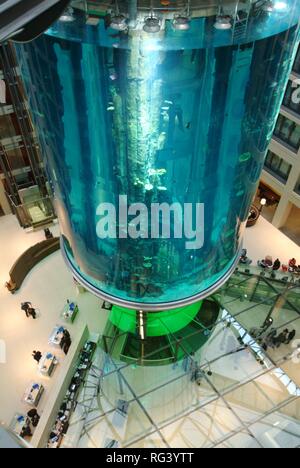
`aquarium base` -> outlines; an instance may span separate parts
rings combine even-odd
[[[73,276],[79,284],[80,284],[88,291],[103,300],[115,305],[128,308],[134,310],[141,310],[147,312],[153,312],[158,311],[171,310],[179,307],[183,307],[205,299],[209,297],[224,285],[232,275],[239,263],[242,250],[241,248],[232,265],[223,276],[209,288],[196,295],[176,301],[171,302],[149,303],[145,303],[133,301],[129,301],[109,294],[91,284],[74,266],[69,259],[62,237],[61,239],[61,251],[65,262],[67,266],[71,271]]]

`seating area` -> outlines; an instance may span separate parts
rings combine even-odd
[[[14,264],[9,273],[10,276],[9,280],[5,285],[8,290],[13,294],[20,289],[25,279],[28,274],[37,264],[50,255],[60,249],[60,243],[59,238],[50,238],[38,243],[31,247],[22,254],[17,260]]]
[[[273,259],[272,255],[267,255],[262,259],[257,261],[257,266],[261,271],[262,274],[269,272],[271,277],[276,280],[276,273],[287,274],[289,275],[284,278],[288,282],[300,281],[300,266],[295,258],[290,259],[287,263],[282,263],[279,258]],[[240,265],[249,266],[253,264],[253,260],[248,257],[248,253],[247,249],[243,249],[240,259]]]
[[[262,269],[263,270],[272,271],[274,275],[276,271],[277,272],[288,273],[293,277],[300,278],[300,265],[298,265],[296,259],[294,258],[290,259],[288,263],[288,264],[281,263],[280,259],[278,257],[274,262],[272,257],[270,256],[266,256],[265,258],[257,262],[258,267]]]
[[[247,223],[247,226],[248,228],[254,226],[257,222],[260,216],[260,212],[258,208],[254,205],[251,205],[251,207]]]

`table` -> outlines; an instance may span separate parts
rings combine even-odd
[[[17,413],[13,418],[13,419],[10,425],[10,429],[16,434],[20,436],[21,436],[22,433],[24,428],[26,428],[30,423],[30,421],[28,417],[24,415]]]
[[[65,330],[65,328],[63,326],[57,325],[52,332],[49,339],[49,344],[57,348],[60,348],[61,342],[63,338],[63,333]]]
[[[31,382],[33,383],[30,383],[24,394],[23,401],[24,399],[25,403],[29,404],[30,406],[37,407],[44,392],[44,388],[43,385],[35,382]]]
[[[57,364],[57,360],[56,356],[51,353],[47,352],[42,357],[38,365],[39,372],[43,375],[47,376],[51,376]]]
[[[55,437],[54,437],[48,441],[47,448],[52,449],[59,449],[59,448],[61,444],[63,439],[63,435],[58,433],[56,434],[55,432]]]
[[[73,301],[71,302],[66,304],[64,308],[63,309],[61,316],[63,320],[68,323],[73,323],[75,320],[79,312],[79,308],[77,304]]]

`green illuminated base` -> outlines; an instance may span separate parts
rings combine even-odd
[[[148,337],[168,335],[168,334],[176,332],[182,329],[190,323],[197,315],[201,309],[203,304],[203,301],[185,307],[174,309],[169,311],[153,312],[147,312],[147,320],[146,333]],[[133,310],[117,306],[113,306],[109,320],[119,329],[124,332],[132,333],[136,333],[137,329],[137,312]]]
[[[137,322],[137,312],[116,306],[113,307],[104,335],[102,343],[103,348],[116,360],[143,366],[158,366],[171,364],[181,360],[188,354],[195,353],[209,340],[219,316],[220,309],[218,304],[212,300],[205,300],[189,306],[170,311],[147,313],[146,318],[146,336],[144,340],[140,338]]]

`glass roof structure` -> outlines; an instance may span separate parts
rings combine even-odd
[[[276,280],[254,269],[237,271],[226,285],[214,298],[221,305],[221,314],[213,332],[200,323],[195,332],[198,341],[202,334],[210,334],[210,339],[197,353],[188,354],[185,339],[180,340],[170,333],[170,337],[185,354],[185,359],[166,366],[146,367],[122,362],[116,357],[121,337],[114,341],[112,357],[105,353],[99,348],[64,442],[64,447],[113,447],[210,448],[217,447],[240,448],[294,448],[300,446],[300,414],[298,400],[300,395],[299,358],[299,340],[279,347],[263,349],[261,329],[271,317],[272,327],[280,333],[284,329],[300,331],[300,285],[298,280],[291,282],[282,277]]]

